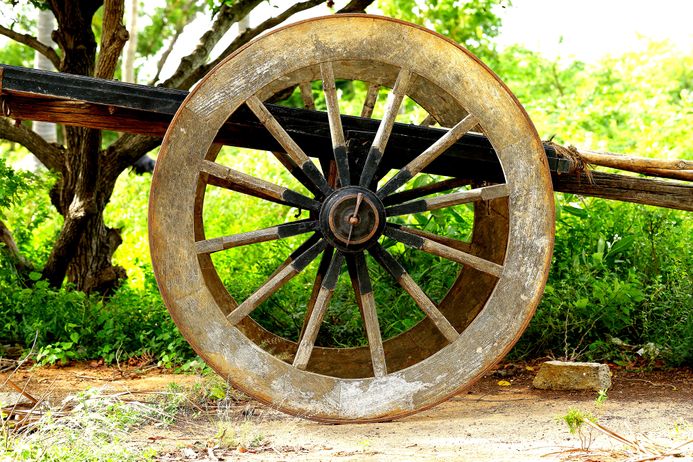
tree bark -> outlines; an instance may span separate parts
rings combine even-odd
[[[112,255],[121,241],[118,231],[106,227],[102,214],[111,196],[116,178],[103,178],[104,164],[109,160],[101,153],[101,131],[75,127],[66,127],[66,150],[61,167],[61,177],[51,194],[55,206],[64,218],[64,224],[42,273],[52,286],[60,287],[66,277],[78,289],[86,292],[97,291],[106,293],[115,288],[125,276],[124,269],[112,265]],[[49,2],[58,22],[58,29],[52,36],[64,52],[59,71],[76,74],[112,78],[123,46],[127,38],[127,32],[122,24],[124,5],[122,0],[107,0],[104,13],[101,52],[97,63],[96,54],[96,41],[91,26],[93,16],[101,2],[62,2],[57,0]]]

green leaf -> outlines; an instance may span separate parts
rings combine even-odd
[[[635,236],[625,236],[613,244],[608,252],[608,256],[614,256],[617,254],[626,250],[632,246],[635,240]]]
[[[568,205],[564,205],[562,208],[563,211],[572,215],[582,218],[587,218],[589,214],[586,210],[572,206]]]
[[[35,282],[41,279],[42,276],[41,273],[35,272],[33,271],[29,273],[29,279]]]

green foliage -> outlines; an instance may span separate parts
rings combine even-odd
[[[6,166],[4,159],[0,159],[0,219],[6,220],[6,224],[11,230],[22,255],[38,266],[43,266],[50,252],[50,243],[56,238],[62,223],[62,218],[51,205],[48,192],[56,179],[48,173],[36,174],[15,171]],[[6,261],[0,259],[0,277],[5,271],[14,272],[13,267]]]
[[[580,410],[576,408],[570,408],[566,414],[562,418],[568,427],[571,434],[575,434],[579,432],[586,419],[587,420],[594,420],[594,417],[590,414]]]
[[[693,127],[688,122],[693,112],[693,91],[691,87],[693,63],[693,52],[682,53],[667,42],[644,42],[641,51],[608,58],[597,64],[589,65],[578,62],[549,61],[538,54],[519,47],[513,47],[504,51],[495,59],[489,61],[489,65],[505,82],[523,104],[543,137],[548,138],[555,135],[556,142],[575,144],[581,148],[632,154],[649,157],[693,159],[693,146],[686,142],[693,134]]]
[[[0,282],[0,336],[4,343],[17,343],[29,346],[35,344],[38,363],[66,363],[72,360],[103,358],[108,364],[135,356],[154,356],[160,364],[170,367],[181,364],[194,357],[193,352],[178,332],[161,301],[153,281],[149,281],[147,289],[141,292],[124,285],[110,300],[104,300],[65,288],[53,291],[45,281],[37,281],[33,286],[20,289],[15,288],[21,281],[6,278]]]
[[[511,3],[506,0],[469,0],[465,1],[453,0],[379,0],[378,5],[385,15],[422,25],[438,32],[462,44],[476,54],[485,57],[494,49],[492,39],[498,35],[501,24],[501,20],[494,10],[500,6],[504,8]]]
[[[24,45],[14,42],[10,42],[0,49],[0,63],[8,65],[18,66],[33,67],[34,54],[35,54],[34,50]]]
[[[6,219],[5,210],[14,205],[18,204],[23,194],[30,190],[36,178],[33,174],[26,172],[18,172],[14,170],[6,165],[5,159],[0,158],[0,220]]]
[[[690,289],[693,254],[690,243],[693,227],[685,212],[594,199],[578,201],[575,196],[565,195],[558,198],[556,237],[553,262],[545,294],[534,318],[515,350],[515,354],[534,356],[552,353],[571,359],[583,357],[594,360],[610,360],[627,364],[635,358],[639,346],[653,343],[657,348],[659,358],[673,365],[693,362],[693,330],[690,319],[693,296]]]

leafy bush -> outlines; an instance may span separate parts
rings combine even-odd
[[[548,354],[574,359],[582,357],[595,360],[632,361],[638,352],[648,360],[664,359],[671,365],[693,364],[693,326],[691,314],[693,303],[690,282],[693,278],[693,251],[690,244],[693,225],[684,212],[594,199],[579,201],[574,195],[564,195],[558,199],[556,239],[553,264],[544,296],[535,316],[515,350],[515,355],[534,356]]]
[[[33,286],[20,289],[12,286],[19,281],[3,280],[0,284],[0,336],[4,343],[18,343],[29,347],[35,343],[38,361],[44,363],[65,363],[71,360],[102,358],[108,363],[144,355],[153,356],[163,365],[172,366],[194,358],[194,353],[178,332],[153,285],[141,292],[124,285],[112,298],[105,300],[66,288],[56,290],[50,289],[45,281],[37,281]]]

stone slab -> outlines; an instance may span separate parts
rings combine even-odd
[[[575,362],[549,361],[543,363],[533,382],[534,388],[549,390],[592,390],[596,391],[611,388],[611,375],[608,365],[604,364],[585,362]]]

